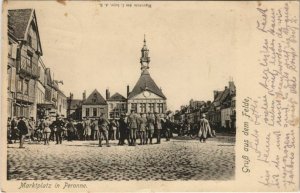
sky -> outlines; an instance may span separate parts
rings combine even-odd
[[[63,80],[64,84],[59,86],[68,97],[70,92],[74,93],[74,98],[81,99],[84,90],[89,94],[96,88],[105,98],[105,89],[109,88],[111,95],[118,92],[126,97],[126,85],[132,90],[141,73],[139,61],[143,44],[143,38],[145,33],[151,59],[149,73],[166,96],[168,109],[173,110],[179,109],[181,105],[187,105],[190,99],[199,100],[213,100],[213,90],[222,90],[228,83],[231,76],[235,80],[236,55],[235,50],[237,39],[236,29],[238,21],[235,8],[230,2],[223,6],[215,6],[213,2],[207,2],[203,4],[199,2],[175,2],[151,2],[151,8],[102,8],[99,1],[82,2],[78,1],[72,2],[66,1],[66,5],[53,1],[37,1],[23,2],[21,6],[17,1],[9,2],[9,8],[35,8],[43,52],[42,59],[46,66],[51,68],[55,80]],[[106,2],[110,4],[118,2]]]

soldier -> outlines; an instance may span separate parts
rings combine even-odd
[[[161,119],[160,115],[156,112],[155,113],[155,128],[157,135],[157,144],[160,144],[161,133],[162,127]]]
[[[84,140],[90,140],[91,136],[91,122],[87,117],[84,121]]]
[[[167,113],[165,121],[165,126],[166,132],[165,136],[166,134],[166,141],[170,141],[171,133],[171,127],[172,123],[171,120],[170,115],[171,114]]]
[[[108,129],[109,123],[109,121],[104,117],[104,113],[101,113],[100,119],[99,119],[98,123],[100,131],[99,136],[99,147],[102,147],[102,137],[103,139],[103,136],[106,141],[106,146],[109,147],[110,147],[108,137],[108,133],[109,127]]]
[[[57,116],[55,122],[53,123],[55,128],[56,128],[55,137],[56,135],[55,139],[56,137],[56,144],[62,144],[62,135],[64,130],[65,124],[61,117],[59,116]]]
[[[49,145],[50,136],[51,132],[50,125],[51,125],[51,121],[49,120],[49,116],[46,116],[44,122],[43,120],[42,124],[44,139],[44,145]]]
[[[24,145],[24,139],[26,134],[27,136],[28,132],[28,128],[26,123],[24,119],[24,117],[20,117],[20,120],[18,122],[17,127],[19,131],[19,134],[20,144],[19,148],[24,148],[23,143]]]
[[[116,140],[117,138],[117,124],[115,118],[113,118],[110,123],[110,140]]]
[[[11,129],[12,141],[13,139],[15,144],[17,142],[15,141],[19,138],[18,134],[18,131],[17,126],[18,122],[16,118],[17,117],[13,117],[11,121],[10,127]]]
[[[142,145],[146,144],[146,132],[147,120],[144,113],[140,113],[139,124],[139,128],[140,140],[140,144],[138,145]]]
[[[120,133],[118,145],[122,145],[120,146],[124,145],[125,141],[125,139],[128,139],[127,132],[127,124],[125,120],[125,114],[122,114],[121,117],[118,122],[119,122],[119,133]]]
[[[98,119],[93,120],[93,124],[92,122],[93,128],[93,132],[94,130],[93,135],[93,140],[98,140],[99,138],[99,130]]]
[[[154,132],[154,129],[155,119],[152,113],[150,112],[148,112],[147,121],[147,133],[146,144],[148,144],[148,137],[150,140],[150,144],[152,144],[152,140]]]
[[[204,113],[202,116],[202,119],[200,121],[200,125],[199,129],[200,127],[199,131],[200,143],[203,143],[201,142],[205,143],[207,138],[208,133],[211,137],[212,136],[211,133],[211,131],[210,126],[208,120],[204,117],[206,117]]]
[[[129,115],[127,120],[130,131],[129,135],[130,137],[130,144],[128,145],[132,145],[135,146],[136,144],[136,133],[138,125],[138,119],[137,115],[136,115],[134,110],[131,110],[131,114]]]
[[[44,122],[44,118],[41,118],[38,122],[38,126],[36,131],[37,141],[39,142],[43,140],[43,133],[44,127],[43,129],[44,124],[43,126]]]
[[[78,137],[79,140],[84,140],[84,126],[82,120],[78,121],[78,122],[76,126]]]
[[[66,123],[67,133],[67,139],[68,141],[72,141],[74,138],[75,128],[73,120],[69,119],[67,125]]]
[[[32,141],[34,141],[35,125],[35,122],[34,117],[31,117],[28,121],[29,136],[29,140]]]

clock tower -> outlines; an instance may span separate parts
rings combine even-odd
[[[141,68],[142,71],[148,69],[149,69],[150,58],[149,55],[149,50],[146,45],[146,41],[145,36],[144,34],[144,44],[142,49],[141,50],[141,56],[140,60]]]
[[[132,110],[138,113],[156,112],[162,114],[166,112],[167,108],[166,103],[167,99],[163,93],[161,88],[157,86],[157,85],[150,75],[149,70],[150,57],[149,56],[149,50],[147,47],[146,40],[144,36],[144,43],[141,52],[140,62],[141,68],[141,74],[136,84],[130,93],[129,89],[128,87],[127,94],[127,110],[129,114]]]

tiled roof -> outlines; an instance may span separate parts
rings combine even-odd
[[[100,93],[95,89],[83,103],[83,105],[106,105],[107,103]]]
[[[34,21],[37,35],[38,45],[38,49],[35,51],[37,51],[41,54],[39,55],[43,55],[42,48],[39,31],[38,29],[38,25],[36,16],[35,11],[34,9],[10,9],[12,10],[8,10],[9,19],[9,23],[11,28],[11,32],[12,32],[16,39],[21,40],[26,40],[27,36],[26,33],[28,33],[27,28],[28,30],[29,23],[30,25],[32,21]]]
[[[113,95],[108,99],[106,100],[109,101],[126,101],[126,98],[117,92],[118,93],[116,93]]]
[[[148,71],[144,69],[140,77],[132,91],[129,95],[128,98],[129,99],[141,93],[145,90],[147,90],[154,93],[163,98],[166,99],[165,95],[162,92],[160,88],[159,88],[151,77]]]
[[[230,94],[230,90],[228,89],[223,90],[225,91],[217,91],[217,96],[213,103],[214,106],[217,107],[215,106],[220,106],[226,99],[229,95]]]
[[[33,9],[17,9],[13,10],[8,10],[8,12],[10,16],[10,22],[12,26],[14,33],[15,37],[18,39],[24,39],[25,37],[26,30],[29,23],[30,17],[33,11]]]

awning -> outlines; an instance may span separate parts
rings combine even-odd
[[[41,108],[50,109],[55,108],[55,105],[51,103],[39,103],[41,104],[37,104],[37,108]]]

